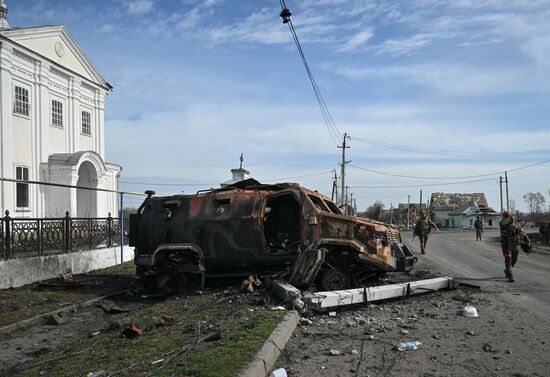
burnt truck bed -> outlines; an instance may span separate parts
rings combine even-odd
[[[251,178],[223,188],[193,195],[181,195],[157,197],[151,192],[135,214],[130,216],[130,245],[135,247],[135,262],[138,275],[148,284],[176,287],[191,279],[201,277],[203,285],[206,277],[256,274],[283,273],[292,284],[305,287],[315,281],[325,289],[334,290],[360,285],[364,281],[390,271],[409,271],[417,260],[402,242],[397,228],[380,222],[344,215],[329,198],[294,183],[263,185]]]

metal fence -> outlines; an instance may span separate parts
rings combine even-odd
[[[11,218],[6,210],[6,216],[0,220],[0,258],[7,259],[48,254],[56,254],[110,247],[119,246],[121,237],[119,219],[110,217],[104,218],[71,218],[67,212],[65,218]],[[127,244],[126,235],[123,242]]]

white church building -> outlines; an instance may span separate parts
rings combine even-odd
[[[7,20],[7,7],[4,0],[0,0],[0,177],[18,180],[14,182],[0,181],[0,211],[9,210],[12,217],[63,217],[68,210],[72,217],[106,217],[110,211],[113,216],[117,215],[117,197],[115,193],[30,184],[25,181],[38,181],[85,187],[116,190],[121,166],[104,162],[105,154],[104,109],[105,99],[112,89],[82,51],[64,26],[10,27]]]

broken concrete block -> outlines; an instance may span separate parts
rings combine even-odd
[[[342,353],[338,350],[336,350],[330,349],[332,350],[328,350],[330,351],[328,352],[330,356],[337,356],[341,354]]]
[[[55,313],[51,315],[47,318],[46,325],[59,325],[63,324],[67,322],[67,319],[60,313]]]
[[[336,312],[334,311],[330,312],[327,314],[331,317],[336,317]]]
[[[313,324],[313,321],[310,320],[306,318],[301,317],[303,318],[300,318],[300,324],[304,325],[308,325],[308,326]]]

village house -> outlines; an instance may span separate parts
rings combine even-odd
[[[399,221],[399,225],[406,227],[408,222],[411,228],[420,217],[422,212],[426,213],[426,204],[422,204],[412,203],[409,204],[405,203],[399,203],[398,205]]]
[[[24,183],[28,181],[42,181],[60,184],[116,190],[121,167],[105,162],[104,106],[106,97],[112,89],[86,56],[64,26],[10,27],[7,18],[7,7],[4,0],[0,0],[0,178],[17,179],[17,183],[0,181],[0,210],[10,210],[12,217],[62,217],[67,210],[72,217],[106,217],[109,212],[115,217],[117,213],[117,197],[114,193],[55,187]]]
[[[489,207],[484,193],[432,193],[431,197],[429,210],[431,218],[440,228],[453,228],[472,229],[475,220],[477,216],[481,216],[485,228],[498,228],[498,224],[500,217],[500,213],[496,212],[493,208]]]

